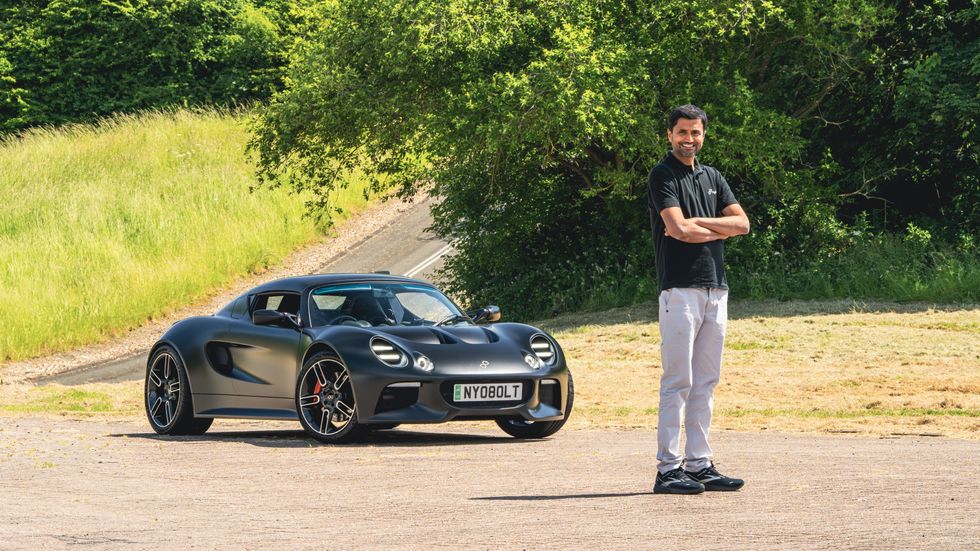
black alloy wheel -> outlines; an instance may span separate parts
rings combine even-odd
[[[349,372],[338,356],[328,352],[324,352],[315,355],[306,362],[298,380],[295,398],[298,416],[304,429],[311,437],[326,443],[337,443],[349,440],[359,433],[357,421],[356,404]]]
[[[184,367],[177,353],[170,346],[163,346],[156,350],[148,362],[145,383],[145,406],[147,417],[154,431],[159,434],[174,435],[197,435],[205,433],[213,422],[213,418],[194,418],[193,402]]]
[[[540,421],[534,422],[512,417],[496,420],[497,425],[506,433],[516,438],[527,439],[532,439],[548,437],[559,431],[568,419],[572,410],[574,398],[574,389],[572,375],[569,370],[568,375],[568,392],[563,419],[555,421]]]

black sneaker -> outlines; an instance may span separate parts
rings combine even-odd
[[[696,472],[685,471],[685,474],[692,479],[701,483],[706,491],[738,491],[744,484],[744,480],[724,476],[719,473],[712,463],[708,467]]]
[[[658,473],[653,491],[654,493],[677,494],[699,494],[705,491],[705,486],[701,483],[693,479],[680,468],[676,468],[665,473]]]

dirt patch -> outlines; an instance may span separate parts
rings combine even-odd
[[[570,430],[544,441],[518,442],[485,423],[462,423],[382,432],[366,442],[342,446],[320,446],[302,435],[295,423],[220,421],[203,437],[161,438],[149,432],[145,419],[79,421],[43,416],[0,419],[0,518],[4,518],[4,549],[66,548],[82,544],[99,548],[359,548],[496,549],[588,548],[621,549],[674,547],[726,549],[753,547],[916,549],[980,547],[980,462],[980,442],[945,439],[892,438],[878,439],[719,431],[712,437],[720,470],[746,478],[743,491],[692,496],[651,495],[656,440],[654,432]]]

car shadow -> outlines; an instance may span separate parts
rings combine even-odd
[[[284,448],[300,448],[326,446],[350,448],[355,447],[412,447],[499,444],[529,444],[548,439],[530,440],[523,440],[507,436],[496,436],[460,433],[433,433],[405,430],[392,430],[374,431],[348,442],[333,444],[322,443],[310,437],[302,430],[243,430],[239,431],[216,431],[194,436],[171,436],[152,433],[128,433],[110,434],[109,437],[130,438],[137,438],[178,443],[183,442],[229,442],[250,444],[259,447]]]
[[[553,500],[576,499],[596,499],[617,498],[641,496],[652,495],[651,491],[645,492],[604,493],[573,494],[563,495],[539,495],[517,496],[497,496],[475,497],[469,498],[470,500],[483,501],[542,501]]]

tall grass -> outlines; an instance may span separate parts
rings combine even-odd
[[[35,130],[0,145],[0,360],[20,359],[97,341],[201,296],[243,274],[271,265],[299,245],[314,241],[321,233],[311,220],[304,218],[303,197],[264,188],[250,194],[254,171],[243,153],[247,137],[242,116],[215,111],[175,111],[116,117],[97,124]],[[354,185],[338,193],[335,204],[350,211],[366,204],[362,186]]]

